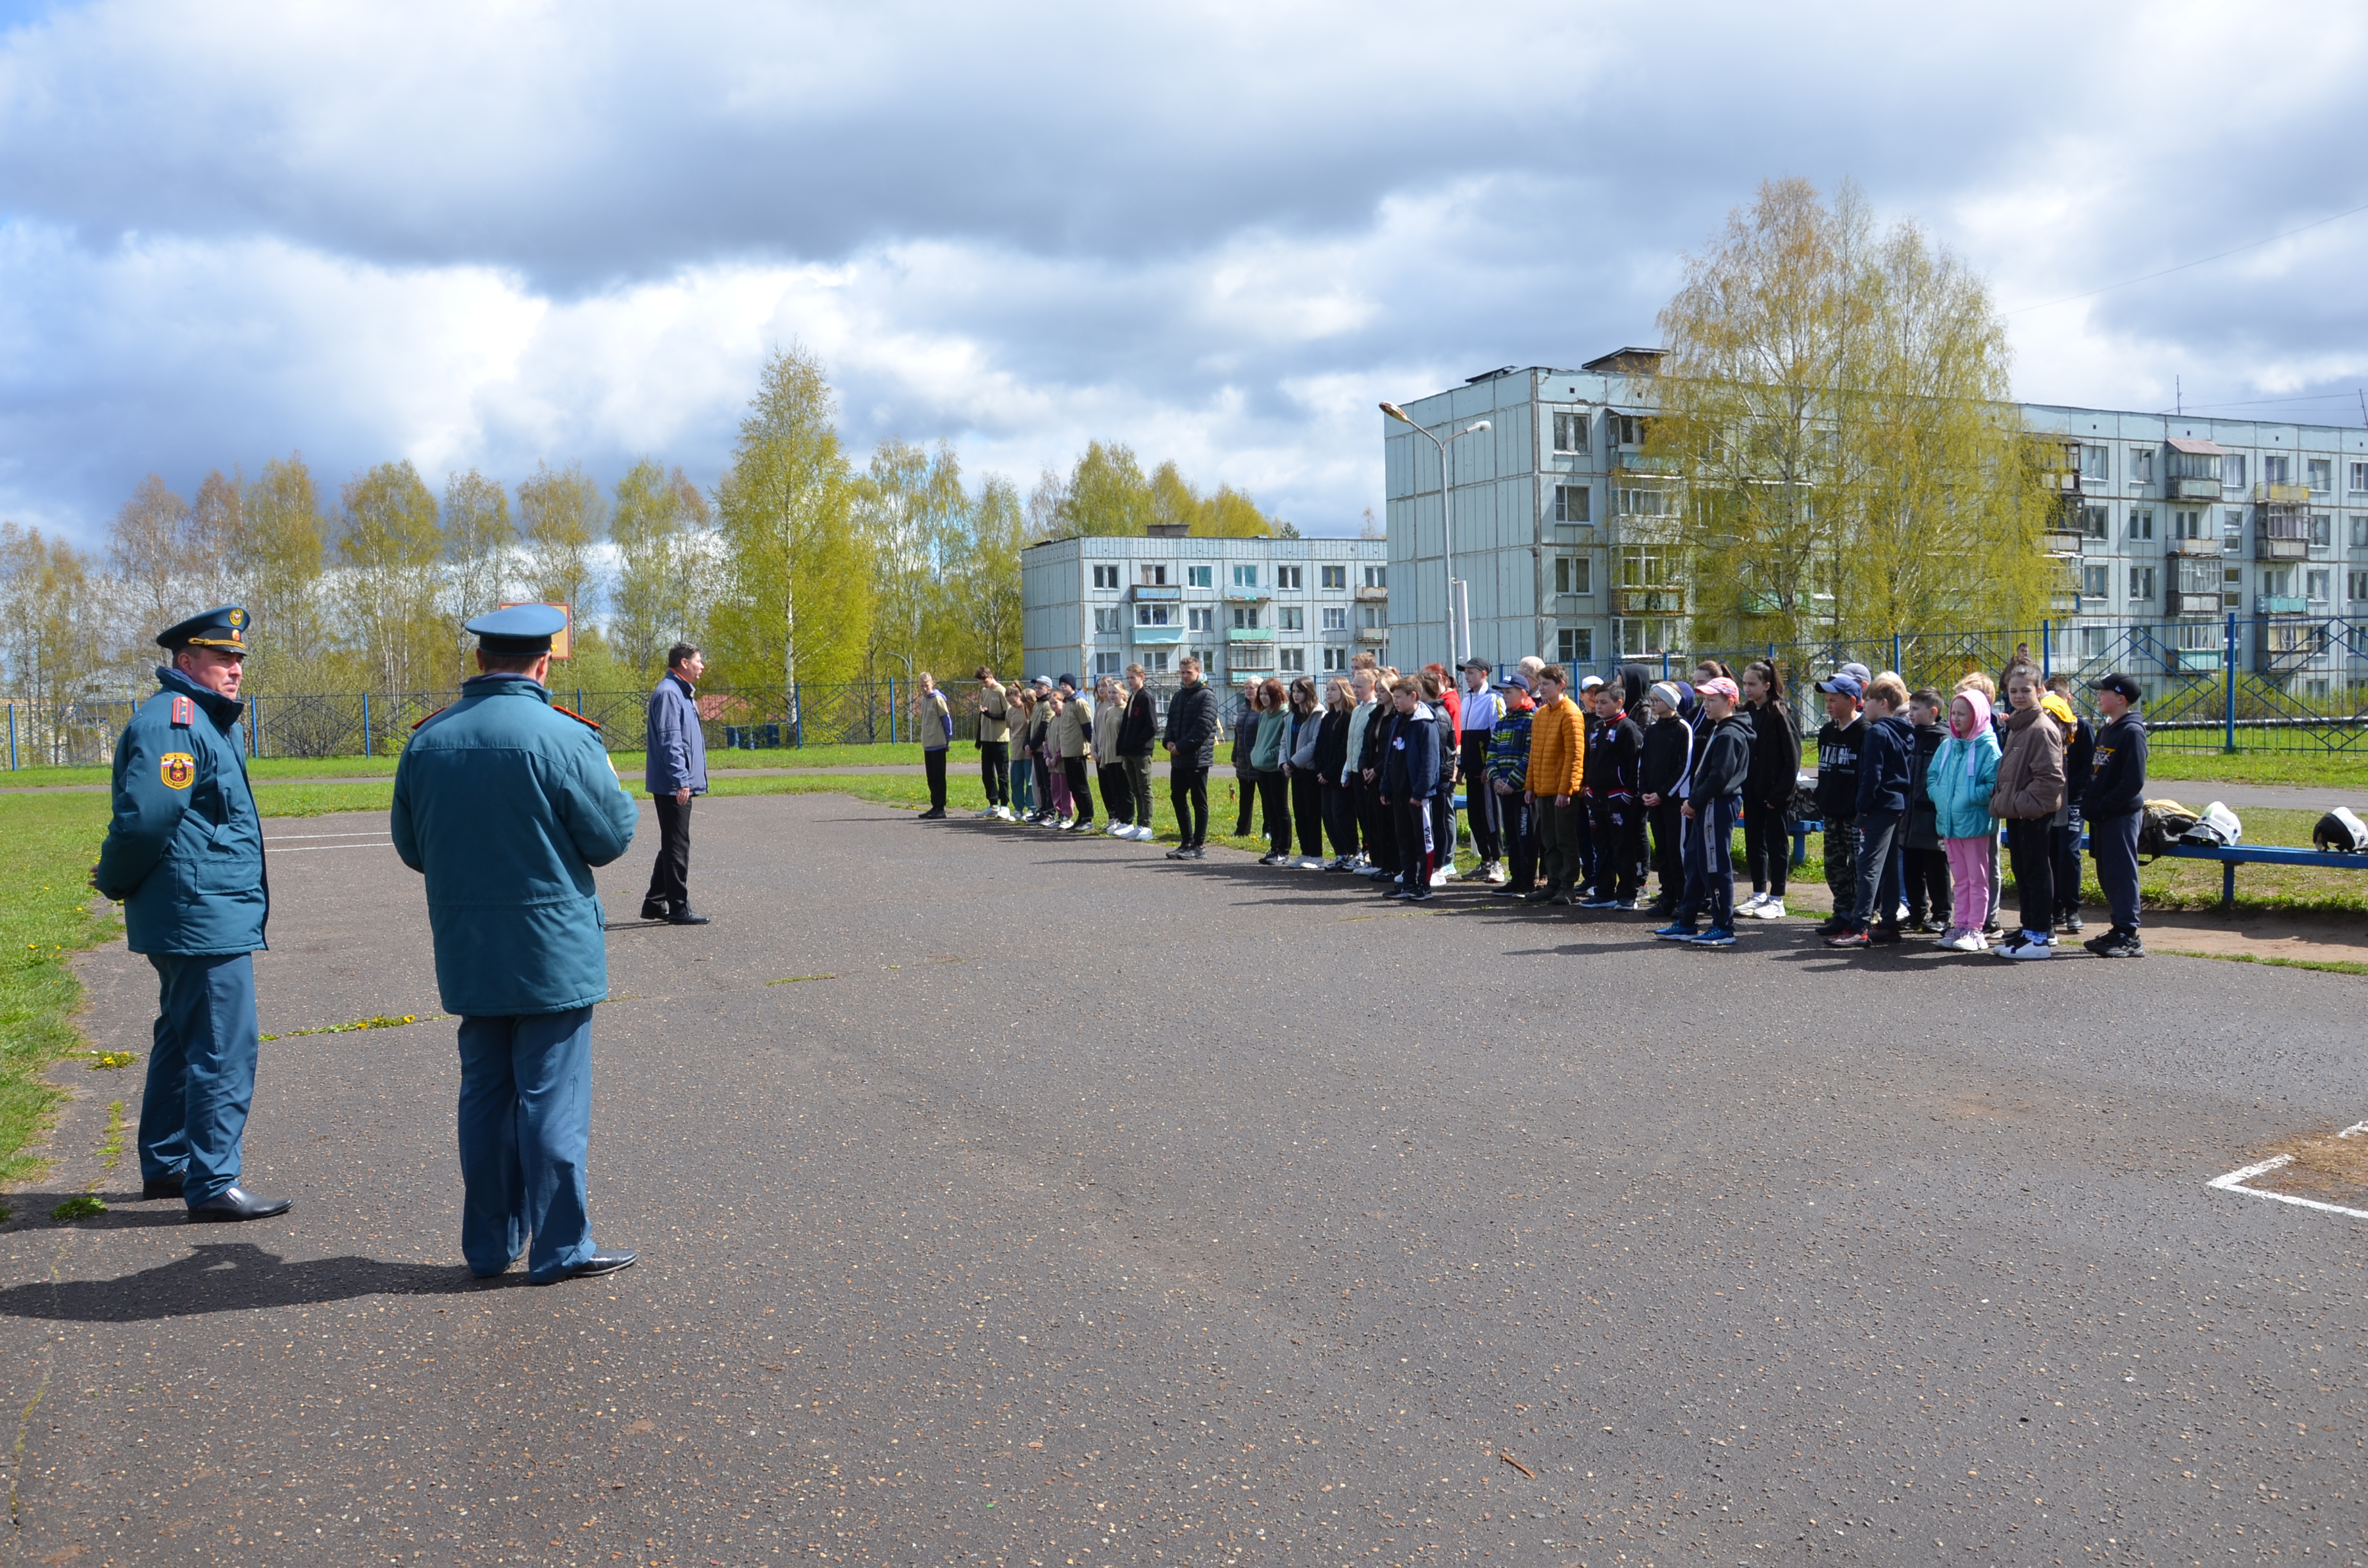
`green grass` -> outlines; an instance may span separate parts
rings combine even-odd
[[[2158,947],[2149,949],[2169,955],[2188,957],[2356,975],[2368,975],[2368,963],[2348,960],[2305,960]]]
[[[2354,790],[2368,789],[2368,750],[2349,754],[2316,752],[2215,754],[2169,751],[2150,745],[2148,758],[2149,794],[2167,793],[2151,788],[2157,782],[2237,783],[2311,787]]]
[[[85,883],[109,816],[104,796],[78,795],[0,797],[0,1180],[20,1180],[38,1172],[45,1163],[25,1152],[40,1135],[61,1094],[44,1077],[52,1062],[81,1042],[71,1022],[84,994],[67,956],[119,934],[120,921],[91,913],[95,897]]]

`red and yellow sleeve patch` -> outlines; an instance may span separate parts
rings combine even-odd
[[[160,760],[160,776],[163,782],[171,789],[181,790],[188,788],[193,782],[196,772],[195,759],[191,754],[174,752],[165,754]]]

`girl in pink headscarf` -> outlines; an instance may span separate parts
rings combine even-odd
[[[1953,920],[1941,940],[1941,947],[1965,952],[1983,952],[1987,945],[1980,931],[1990,905],[1991,850],[1998,827],[1988,809],[2002,754],[1990,722],[1989,700],[1978,688],[1957,692],[1951,703],[1947,733],[1927,769],[1927,790],[1936,809],[1937,827],[1948,858],[1954,895]]]

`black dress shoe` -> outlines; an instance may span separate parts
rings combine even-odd
[[[645,921],[662,921],[667,917],[668,910],[667,905],[661,902],[647,902],[641,907],[639,918]]]
[[[617,1272],[633,1266],[638,1257],[637,1252],[630,1250],[597,1251],[569,1273],[540,1283],[555,1283],[562,1279],[595,1278]]]
[[[142,1198],[144,1202],[183,1196],[184,1177],[181,1173],[175,1173],[162,1178],[143,1180]]]
[[[258,1198],[233,1185],[205,1203],[191,1206],[188,1216],[189,1222],[234,1222],[276,1217],[292,1209],[292,1199],[272,1199]]]
[[[681,926],[693,926],[710,923],[711,917],[695,913],[686,906],[662,916],[666,923]]]

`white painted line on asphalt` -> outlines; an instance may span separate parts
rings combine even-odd
[[[385,837],[389,829],[372,829],[324,834],[286,835],[268,836],[266,841],[269,843],[291,842],[304,840],[370,837]]]
[[[280,851],[281,854],[369,847],[392,847],[392,839],[385,839],[369,843],[348,844],[316,844]]]
[[[2292,1205],[2368,1220],[2368,1211],[2286,1194],[2266,1191],[2243,1185],[2247,1181],[2282,1167],[2292,1161],[2293,1155],[2279,1154],[2266,1161],[2241,1168],[2214,1178],[2207,1184],[2212,1188],[2251,1195]],[[2362,1129],[2356,1127],[2345,1131],[2345,1137]]]

